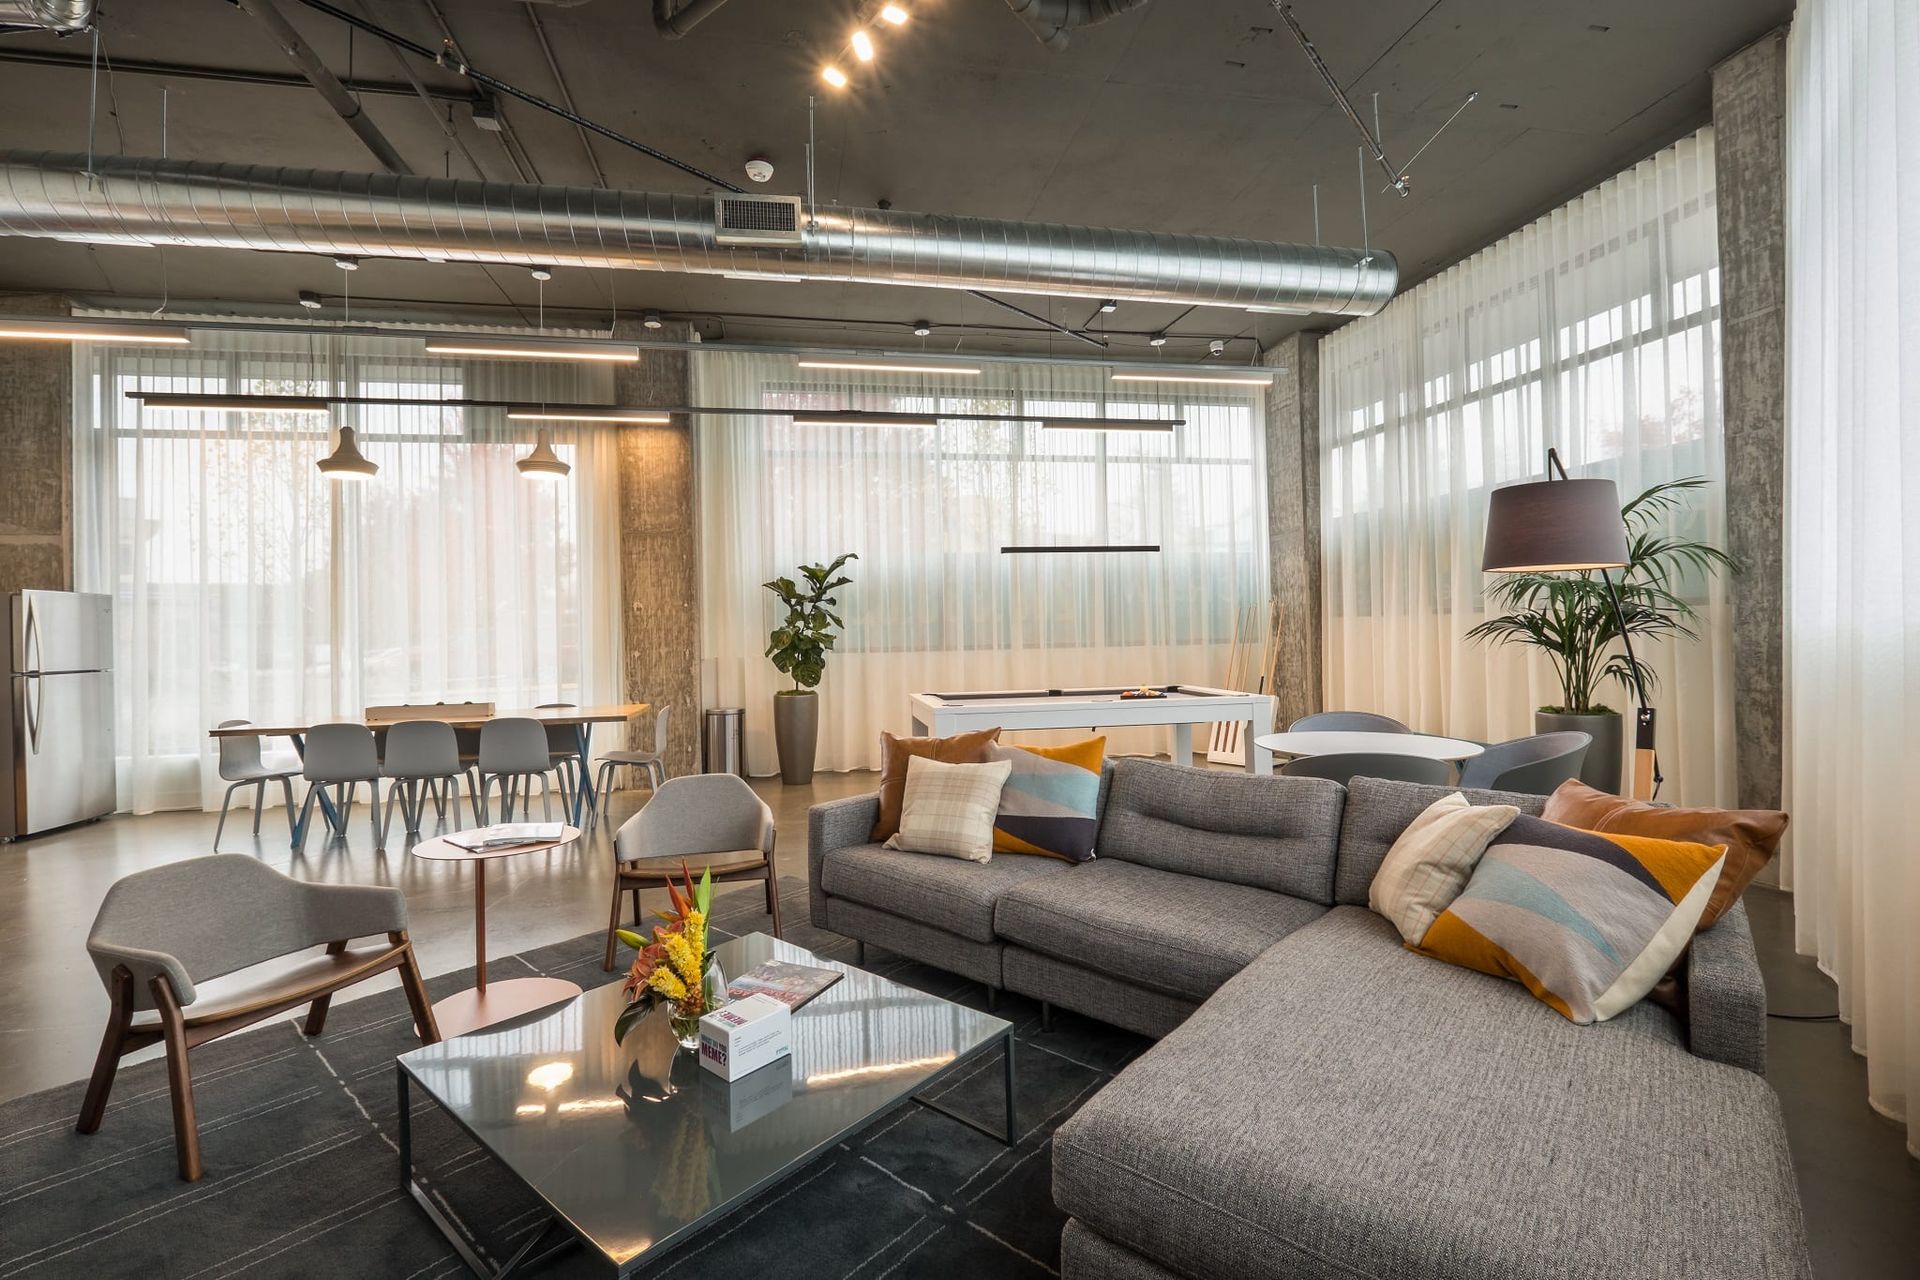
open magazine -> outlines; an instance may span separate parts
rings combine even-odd
[[[771,960],[762,963],[733,979],[728,985],[728,995],[736,1000],[757,993],[769,995],[785,1004],[791,1009],[797,1009],[844,977],[842,971],[778,960]]]
[[[469,831],[451,833],[443,837],[447,842],[472,852],[482,852],[526,845],[557,842],[564,836],[564,823],[545,822],[541,823],[512,823],[498,824]]]

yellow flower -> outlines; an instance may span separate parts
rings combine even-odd
[[[699,986],[701,970],[701,956],[697,954],[684,933],[670,936],[666,944],[666,958],[671,969],[690,990]]]
[[[688,994],[688,986],[666,966],[655,969],[649,976],[647,985],[670,1000],[677,1001],[684,1000]]]

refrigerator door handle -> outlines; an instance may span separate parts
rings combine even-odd
[[[41,676],[29,674],[25,677],[26,685],[25,712],[29,754],[38,754],[41,734],[41,717],[44,694]]]
[[[25,616],[23,628],[23,644],[24,672],[29,673],[37,673],[41,668],[40,639],[37,613],[34,608],[32,599],[29,595],[25,602]]]

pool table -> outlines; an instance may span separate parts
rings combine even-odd
[[[1272,701],[1267,695],[1184,685],[1149,686],[1166,696],[1151,698],[1126,698],[1122,688],[1099,688],[917,693],[910,695],[910,712],[915,734],[943,736],[997,726],[1008,730],[1093,729],[1115,726],[1166,725],[1172,727],[1172,760],[1188,765],[1193,761],[1193,726],[1237,720],[1247,724],[1242,740],[1248,748],[1247,770],[1258,775],[1272,773],[1272,752],[1254,745],[1256,737],[1273,732]]]

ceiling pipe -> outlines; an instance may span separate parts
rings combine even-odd
[[[68,34],[84,31],[93,25],[97,8],[97,0],[0,0],[0,27],[36,28]]]
[[[1007,0],[1007,4],[1048,48],[1058,52],[1068,46],[1072,32],[1078,28],[1094,25],[1144,5],[1149,0]]]
[[[235,5],[263,24],[271,33],[276,43],[319,94],[387,170],[395,175],[411,175],[412,169],[366,114],[361,105],[322,62],[270,0],[234,0]]]
[[[88,243],[194,246],[528,265],[554,265],[975,290],[1355,316],[1372,315],[1388,302],[1398,283],[1397,262],[1385,251],[843,207],[822,208],[800,226],[798,246],[719,243],[713,197],[303,170],[197,161],[95,156],[90,173],[85,155],[0,151],[0,233]]]
[[[661,36],[667,39],[678,39],[683,37],[693,28],[723,6],[728,0],[692,0],[683,6],[676,8],[677,0],[654,0],[655,25]]]

